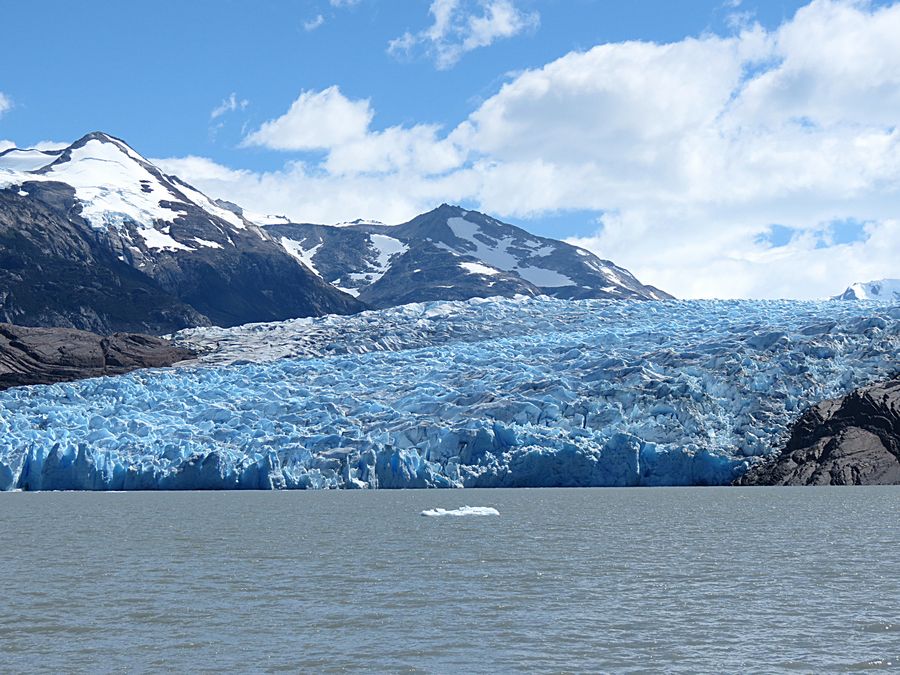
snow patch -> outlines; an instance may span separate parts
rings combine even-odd
[[[203,247],[211,248],[216,249],[223,249],[223,246],[217,242],[203,239],[194,236],[193,240],[199,245]]]
[[[900,279],[884,279],[880,280],[862,283],[858,282],[850,285],[844,293],[831,299],[854,300],[872,300],[893,302],[900,301]]]
[[[172,208],[160,206],[160,201],[177,202],[182,199],[164,185],[149,171],[134,159],[134,153],[127,152],[120,144],[93,139],[79,148],[71,149],[70,160],[53,165],[41,178],[63,182],[75,188],[77,199],[83,203],[82,216],[89,220],[94,227],[103,228],[110,224],[116,224],[128,219],[136,223],[149,226],[155,221],[172,222],[184,212],[176,206]]]
[[[500,274],[499,270],[478,263],[466,262],[460,262],[459,266],[470,274],[489,276],[492,276]]]
[[[151,164],[124,143],[110,137],[90,139],[79,147],[69,147],[67,159],[64,151],[47,152],[15,149],[0,155],[0,188],[32,181],[58,181],[74,187],[76,199],[82,204],[82,215],[96,229],[120,228],[127,223],[134,223],[151,229],[157,222],[172,223],[187,212],[186,203],[190,203],[237,229],[242,229],[246,226],[240,216],[218,206],[203,194],[175,178],[160,178]]]
[[[175,251],[175,250],[192,251],[197,250],[187,246],[179,242],[173,238],[168,233],[151,228],[138,229],[138,233],[144,240],[147,248],[151,249]]]
[[[377,253],[377,258],[374,265],[377,276],[376,280],[381,278],[390,266],[390,262],[393,257],[405,254],[409,250],[408,246],[399,240],[388,236],[377,234],[372,234],[368,236],[371,244],[375,249]]]
[[[539,287],[558,287],[573,286],[577,284],[569,277],[553,270],[535,267],[520,267],[515,270],[522,278]]]
[[[554,253],[557,249],[557,247],[552,245],[545,245],[541,246],[536,242],[532,242],[533,253],[531,254],[535,257],[545,257]],[[539,248],[535,248],[535,246],[540,246]]]
[[[322,246],[324,242],[321,241],[317,244],[309,249],[305,248],[302,242],[290,239],[289,237],[281,237],[281,243],[286,252],[300,262],[321,279],[321,275],[315,266],[313,260],[318,251]]]
[[[475,246],[475,251],[468,250],[464,251],[454,250],[445,245],[440,247],[458,254],[462,253],[478,258],[487,265],[497,269],[516,273],[525,280],[539,287],[560,287],[577,285],[571,278],[554,270],[523,264],[523,260],[508,250],[514,246],[515,239],[511,237],[498,239],[485,235],[478,224],[459,217],[450,217],[447,222],[455,237],[469,242]],[[556,246],[543,246],[535,243],[541,247],[532,254],[537,257],[542,257],[556,250]],[[481,238],[486,238],[496,242],[495,246],[485,243]]]
[[[0,155],[0,169],[25,172],[38,170],[48,165],[57,159],[59,152],[47,152],[31,149],[22,149],[14,148]]]
[[[207,212],[230,224],[237,229],[245,229],[246,225],[241,217],[235,213],[227,209],[221,207],[215,204],[206,196],[180,180],[177,180],[178,189],[192,202]]]
[[[380,221],[376,220],[362,219],[357,219],[353,221],[348,221],[336,223],[331,226],[336,227],[348,227],[356,225],[384,225],[384,223]]]
[[[262,226],[284,224],[288,224],[292,222],[288,217],[281,215],[261,214],[244,210],[243,214],[246,219],[255,224]]]

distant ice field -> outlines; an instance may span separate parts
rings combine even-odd
[[[236,489],[692,485],[728,484],[784,441],[791,421],[806,407],[900,370],[900,305],[859,302],[727,301],[573,301],[534,299],[423,303],[347,317],[334,316],[226,329],[194,329],[177,334],[177,341],[205,351],[197,362],[174,368],[58,385],[14,389],[0,394],[0,489]]]

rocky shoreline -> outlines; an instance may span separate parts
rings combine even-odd
[[[140,368],[165,367],[195,356],[191,350],[176,346],[167,340],[140,334],[122,333],[104,336],[80,330],[60,328],[35,328],[0,323],[0,390],[23,385],[48,384],[102,376],[123,374]]]
[[[738,485],[798,486],[813,485],[887,485],[900,484],[900,375],[889,380],[858,389],[841,398],[824,401],[810,408],[793,424],[788,442],[782,450],[770,460],[756,466],[737,481]]]

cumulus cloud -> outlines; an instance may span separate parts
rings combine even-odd
[[[221,104],[213,109],[210,114],[210,119],[216,119],[230,112],[234,112],[238,110],[244,110],[249,105],[249,101],[246,99],[239,99],[234,91],[229,96],[222,101]]]
[[[0,91],[0,116],[12,108],[12,101],[7,95]]]
[[[512,37],[520,33],[537,28],[540,15],[536,12],[524,12],[518,9],[511,0],[480,0],[476,3],[464,0],[433,0],[429,10],[433,20],[432,25],[417,33],[408,32],[389,42],[388,52],[393,55],[410,55],[420,49],[433,58],[438,69],[448,69],[455,65],[464,54],[473,50],[490,45],[497,40]]]
[[[900,51],[894,46],[900,31],[900,3],[882,8],[849,0],[815,0],[774,31],[751,24],[729,36],[705,35],[668,44],[629,42],[599,45],[516,75],[452,130],[427,124],[375,129],[371,101],[347,99],[336,86],[320,92],[303,92],[287,113],[252,132],[244,143],[288,151],[320,151],[322,157],[296,156],[281,170],[265,174],[236,172],[197,181],[202,188],[253,208],[326,223],[366,216],[398,223],[442,201],[465,201],[497,216],[522,219],[575,210],[596,212],[596,233],[572,240],[632,270],[642,279],[682,297],[819,297],[838,292],[853,281],[900,275]],[[457,2],[433,3],[436,34],[447,33]],[[832,237],[837,222],[858,222],[850,238]],[[775,242],[774,230],[790,236]]]
[[[11,141],[3,139],[0,139],[0,152],[3,152],[9,149],[16,147],[15,143]]]
[[[293,103],[287,113],[276,119],[267,122],[245,138],[244,144],[248,146],[260,146],[272,149],[297,151],[325,149],[364,137],[374,114],[368,100],[352,101],[343,95],[337,85],[319,92],[305,90]]]
[[[274,215],[285,215],[297,222],[314,222],[331,223],[369,217],[392,223],[404,222],[414,215],[443,201],[459,202],[474,191],[477,178],[473,173],[463,171],[442,176],[424,176],[411,172],[400,171],[386,174],[357,174],[335,177],[302,162],[290,162],[281,170],[261,173],[230,169],[204,158],[189,157],[173,159],[157,159],[151,160],[167,173],[178,175],[210,195],[230,200],[253,212]]]

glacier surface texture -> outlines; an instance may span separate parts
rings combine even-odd
[[[175,339],[205,351],[197,361],[173,368],[57,385],[16,388],[0,393],[0,489],[47,490],[378,488],[432,487],[726,485],[784,440],[791,421],[809,404],[839,395],[897,371],[900,342],[900,305],[868,303],[761,301],[566,301],[542,298],[416,304],[346,317],[332,316],[226,329],[190,329]]]

